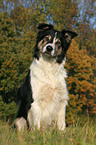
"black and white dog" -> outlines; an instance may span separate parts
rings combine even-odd
[[[15,120],[15,124],[17,127],[19,131],[29,124],[29,127],[32,128],[36,126],[39,130],[41,126],[42,127],[50,126],[52,122],[56,122],[57,125],[59,130],[64,130],[65,128],[65,113],[67,102],[68,98],[69,100],[65,79],[67,76],[64,66],[66,57],[66,53],[71,42],[71,40],[78,35],[74,32],[63,29],[61,32],[54,29],[52,25],[48,24],[40,24],[38,28],[39,30],[37,38],[36,45],[34,49],[34,58],[29,70],[28,74],[18,92],[17,99],[17,106],[18,110],[17,119]]]

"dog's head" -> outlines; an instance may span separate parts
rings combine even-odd
[[[51,58],[55,58],[57,62],[57,63],[61,63],[63,61],[67,51],[72,39],[76,36],[78,35],[74,32],[63,29],[61,32],[54,29],[52,25],[50,24],[45,24],[43,23],[38,26],[38,28],[39,30],[37,38],[36,45],[34,51],[34,57],[38,59],[38,61],[40,56],[42,56],[40,55],[45,56],[51,59]]]

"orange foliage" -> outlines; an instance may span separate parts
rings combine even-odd
[[[67,56],[67,61],[65,66],[66,66],[68,74],[68,79],[67,79],[69,94],[70,99],[69,102],[69,110],[71,105],[71,113],[76,113],[85,111],[87,108],[89,111],[89,113],[95,113],[96,111],[96,98],[95,100],[96,93],[95,91],[96,87],[94,83],[94,76],[93,69],[91,61],[92,61],[92,58],[88,56],[86,51],[84,50],[79,50],[78,45],[75,40],[73,40],[71,45],[68,51]]]

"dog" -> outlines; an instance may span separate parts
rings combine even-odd
[[[37,36],[35,48],[34,47],[33,61],[31,65],[28,73],[22,85],[19,89],[17,96],[17,117],[15,121],[15,124],[19,131],[23,130],[24,128],[28,126],[33,129],[33,128],[37,127],[38,129],[43,128],[50,126],[52,122],[56,124],[59,130],[65,130],[66,125],[65,122],[66,107],[68,103],[68,98],[69,100],[66,82],[65,80],[67,76],[66,69],[65,71],[64,66],[66,59],[66,53],[68,49],[72,39],[77,36],[77,33],[63,29],[62,31],[58,31],[54,29],[53,25],[43,23],[38,26],[38,34]]]

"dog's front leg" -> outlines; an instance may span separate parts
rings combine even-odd
[[[17,118],[14,123],[15,123],[15,125],[19,132],[24,130],[26,128],[27,130],[27,124],[26,120],[22,117],[21,118]]]
[[[40,108],[38,104],[38,102],[34,102],[31,104],[31,108],[28,113],[28,120],[30,128],[34,129],[34,127],[37,127],[37,129],[40,129],[41,113]]]
[[[57,120],[57,125],[59,130],[66,130],[65,118],[66,110],[67,101],[63,102],[62,101],[60,109],[58,113]]]

